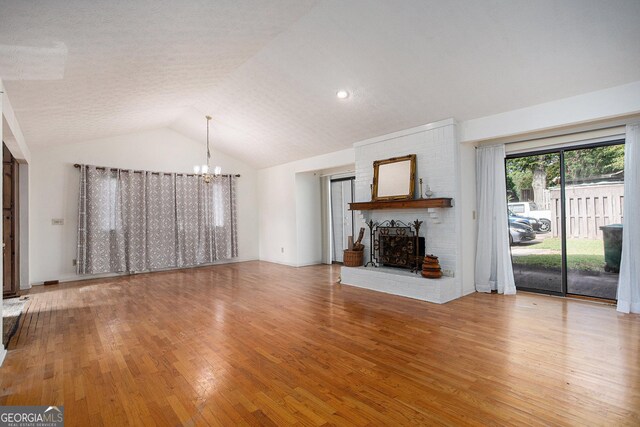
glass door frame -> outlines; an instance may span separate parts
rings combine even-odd
[[[569,293],[567,288],[568,284],[567,257],[566,220],[565,191],[565,151],[569,151],[625,144],[625,138],[619,138],[611,140],[599,142],[571,145],[564,147],[557,147],[545,149],[535,150],[520,153],[509,154],[505,156],[504,166],[505,178],[507,175],[507,160],[539,155],[552,154],[559,154],[560,170],[560,219],[561,241],[561,292],[522,287],[517,287],[518,290],[557,296],[573,296],[593,298],[611,301],[616,301],[597,297],[589,297],[584,295]],[[511,255],[511,246],[509,249]]]
[[[333,208],[332,188],[332,184],[339,182],[350,181],[351,193],[351,202],[355,201],[354,200],[355,192],[355,176],[347,176],[349,177],[329,178],[329,194],[328,196],[330,208],[329,211],[332,212]],[[331,263],[341,263],[333,259],[335,250],[334,233],[334,224],[332,218],[330,218],[330,228],[329,226],[331,245]],[[351,211],[351,219],[352,217],[351,226],[351,234],[354,235],[355,229],[355,211]]]

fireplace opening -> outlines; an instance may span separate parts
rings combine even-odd
[[[370,221],[369,225],[371,229],[373,242],[372,251],[373,258],[375,258],[375,265],[409,269],[416,271],[420,265],[425,255],[425,238],[419,236],[419,230],[422,222],[417,220],[411,225],[406,224],[400,221],[390,220],[378,224]]]
[[[400,268],[414,268],[416,261],[416,255],[422,259],[425,255],[425,237],[417,237],[417,249],[416,246],[416,238],[413,236],[387,236],[380,236],[380,252],[379,257],[380,263],[384,266]]]

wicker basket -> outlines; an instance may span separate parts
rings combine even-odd
[[[363,265],[363,251],[344,250],[344,256],[343,265],[350,267],[358,267]]]

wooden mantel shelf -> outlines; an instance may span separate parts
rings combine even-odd
[[[452,198],[433,198],[429,199],[404,200],[386,201],[356,202],[350,204],[350,210],[368,210],[391,209],[443,208],[448,208],[452,207]]]

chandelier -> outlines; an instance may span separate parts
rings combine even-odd
[[[195,165],[193,168],[194,174],[202,176],[205,183],[210,183],[215,176],[219,176],[221,173],[221,167],[217,166],[214,168],[213,173],[214,174],[210,173],[210,162],[211,154],[209,140],[209,123],[212,117],[207,115],[205,117],[207,121],[206,144],[206,164],[201,165]]]

